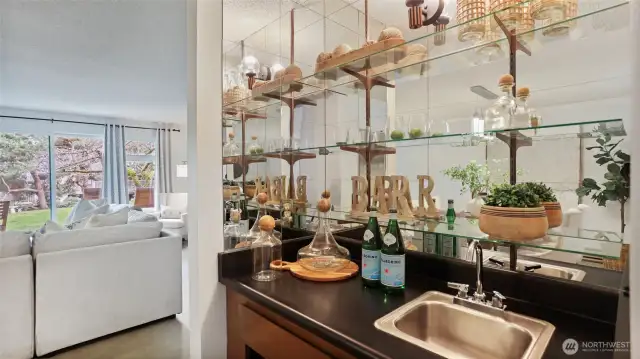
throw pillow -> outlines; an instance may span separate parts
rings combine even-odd
[[[85,216],[73,222],[66,227],[73,230],[78,229],[83,229],[86,225],[92,216],[98,214],[106,214],[110,205],[106,204],[95,208],[89,211],[84,212]]]
[[[73,207],[66,220],[65,224],[69,225],[73,223],[77,222],[93,214],[96,208],[100,208],[106,204],[106,199],[100,199],[98,200],[81,200]]]
[[[150,222],[154,222],[159,220],[157,217],[151,214],[145,213],[141,211],[136,210],[132,210],[128,212],[128,223]]]
[[[17,256],[27,255],[31,253],[30,233],[15,231],[6,231],[4,232],[0,232],[0,258],[16,257]]]
[[[95,214],[91,216],[84,227],[85,228],[107,227],[110,226],[122,225],[127,224],[128,218],[129,208],[125,207],[118,211],[113,213],[99,214]]]
[[[167,206],[161,205],[161,213],[160,217],[163,219],[180,219],[182,214],[181,210],[171,208]]]

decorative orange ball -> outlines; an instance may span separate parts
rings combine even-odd
[[[506,75],[502,75],[499,79],[499,86],[508,86],[506,85],[512,86],[514,83],[514,78],[513,76],[509,74],[504,74]]]
[[[330,191],[326,190],[322,192],[321,197],[321,198],[325,199],[329,199],[331,195]]]
[[[234,133],[230,133],[229,132],[228,137],[231,139],[235,138],[235,134]]]
[[[528,97],[530,94],[530,89],[527,87],[522,87],[517,90],[516,95],[518,97]]]
[[[272,216],[268,215],[267,215],[260,217],[259,224],[259,228],[264,231],[268,231],[272,230],[275,226],[275,220]]]
[[[258,203],[262,205],[266,203],[268,201],[268,197],[266,193],[265,192],[261,192],[263,193],[258,194],[256,198]]]
[[[318,202],[317,207],[318,211],[323,212],[328,212],[330,209],[331,205],[329,200],[327,199],[322,199]]]

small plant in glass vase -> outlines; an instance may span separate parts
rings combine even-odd
[[[506,183],[509,175],[505,173],[500,174],[499,166],[500,160],[493,159],[492,164],[497,169],[492,173],[488,164],[479,164],[475,161],[471,161],[464,167],[459,165],[446,169],[443,173],[450,178],[461,183],[461,195],[469,191],[472,199],[466,204],[466,211],[473,217],[479,217],[481,208],[484,204],[484,198],[492,185],[492,175],[498,174],[493,178],[502,178],[502,183]],[[518,169],[517,173],[522,175],[522,170]]]
[[[590,151],[595,150],[599,152],[593,156],[599,166],[606,166],[607,171],[604,175],[604,182],[598,184],[595,179],[589,178],[583,179],[580,187],[576,190],[576,194],[580,196],[586,196],[591,195],[591,199],[600,206],[606,207],[607,202],[611,201],[620,203],[620,233],[623,234],[626,226],[625,219],[625,205],[629,198],[630,194],[630,155],[617,148],[623,139],[613,143],[610,133],[597,132],[598,136],[596,140],[597,145],[585,148]]]

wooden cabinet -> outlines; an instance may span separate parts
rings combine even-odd
[[[335,358],[344,359],[351,359],[355,357],[332,345],[283,317],[235,292],[227,289],[227,358],[232,359],[257,359],[261,358],[270,359],[290,358],[323,359]]]

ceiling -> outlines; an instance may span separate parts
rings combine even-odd
[[[1,0],[0,5],[0,106],[39,110],[114,117],[144,121],[180,123],[186,121],[187,72],[186,65],[186,1],[178,0],[77,1],[73,0],[39,1]]]

